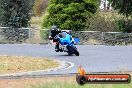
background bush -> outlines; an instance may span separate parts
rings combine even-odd
[[[97,12],[91,19],[90,17],[88,21],[87,19],[87,28],[84,30],[91,31],[95,31],[110,32],[130,32],[132,29],[132,22],[131,18],[128,19],[122,15],[118,14],[118,12],[114,11],[101,11]]]
[[[125,20],[127,19],[120,19],[118,20],[117,21],[117,25],[119,30],[126,33],[131,33],[132,31],[132,20],[131,19]]]
[[[49,0],[49,4],[47,10],[48,14],[43,17],[43,21],[42,28],[48,28],[52,26],[53,25],[58,25],[61,29],[78,30],[84,29],[86,27],[86,23],[87,17],[92,17],[93,14],[96,13],[96,12],[98,8],[98,0]]]
[[[43,40],[48,39],[50,31],[51,30],[40,30],[40,33],[41,37]]]

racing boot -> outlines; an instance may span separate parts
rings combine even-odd
[[[57,52],[61,51],[59,49],[59,45],[58,43],[55,47],[55,51]]]

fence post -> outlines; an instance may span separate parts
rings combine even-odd
[[[104,32],[102,32],[101,41],[102,39],[102,46],[104,44],[103,40],[104,42]]]
[[[31,37],[31,28],[29,28],[28,30],[29,40]]]

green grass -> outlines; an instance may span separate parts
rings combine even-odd
[[[22,88],[132,88],[132,83],[128,84],[86,84],[82,86],[78,85],[76,81],[76,76],[63,76],[65,77],[61,76],[63,77],[59,76],[61,77],[55,76],[51,77],[45,76],[46,77],[34,78],[28,78],[12,79],[8,79],[8,80],[6,79],[0,80],[0,88],[19,88],[17,87]]]
[[[41,79],[42,82],[41,82],[37,84],[29,84],[31,85],[25,88],[132,88],[132,83],[128,84],[86,84],[82,86],[82,85],[77,84],[76,79],[76,77],[74,76],[70,76],[72,77],[49,77],[45,78],[45,81],[44,81]]]
[[[49,83],[47,83],[40,85],[31,86],[30,88],[132,88],[132,84],[86,84],[83,86],[78,85],[77,83],[73,83],[63,82],[64,83],[56,81],[55,82]]]

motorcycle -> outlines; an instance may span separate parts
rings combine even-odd
[[[59,48],[60,52],[66,52],[70,55],[75,54],[77,56],[79,56],[79,53],[75,45],[76,44],[81,41],[78,39],[80,38],[74,38],[69,34],[67,32],[63,32],[55,36],[55,40],[56,39],[59,41],[54,43],[57,44],[59,44]]]

